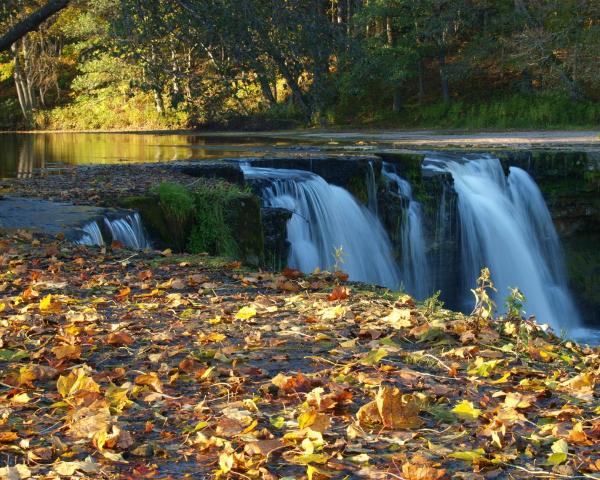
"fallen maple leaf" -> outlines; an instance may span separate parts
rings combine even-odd
[[[361,407],[357,413],[357,418],[360,424],[366,426],[371,426],[380,424],[389,429],[402,429],[417,428],[423,423],[418,415],[420,411],[419,404],[412,395],[403,395],[398,388],[384,387],[380,387],[375,400]]]

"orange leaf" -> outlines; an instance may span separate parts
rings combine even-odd
[[[6,431],[4,432],[0,432],[0,443],[9,443],[14,441],[18,439],[18,435],[16,432],[10,431]]]
[[[115,298],[119,300],[124,300],[131,292],[131,288],[129,287],[124,287],[126,288],[121,289],[119,293]]]
[[[72,360],[80,358],[81,354],[81,347],[77,345],[72,345],[66,344],[64,345],[59,345],[52,348],[52,351],[58,360]]]
[[[346,287],[336,286],[328,297],[329,302],[330,301],[341,300],[348,299],[350,290]]]

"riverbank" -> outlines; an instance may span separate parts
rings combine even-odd
[[[323,273],[307,277],[291,270],[277,274],[240,269],[238,264],[202,256],[77,247],[55,238],[33,236],[24,232],[0,238],[2,253],[2,341],[0,371],[3,385],[0,397],[9,419],[1,428],[1,449],[11,454],[11,464],[1,473],[21,477],[80,472],[87,478],[218,476],[222,478],[280,478],[284,476],[319,478],[415,478],[568,477],[596,474],[600,470],[598,410],[599,351],[550,336],[532,322],[487,320],[444,310],[435,300],[417,306],[410,297],[343,281],[344,275]]]

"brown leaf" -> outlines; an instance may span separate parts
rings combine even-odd
[[[445,469],[434,468],[430,462],[424,457],[417,454],[412,458],[410,462],[407,462],[402,465],[402,472],[404,480],[440,480],[447,478]]]
[[[266,457],[274,451],[285,447],[286,445],[282,440],[278,439],[270,439],[268,440],[261,440],[247,443],[244,448],[245,452],[249,455],[260,455]]]
[[[232,437],[241,433],[244,429],[243,424],[239,421],[235,419],[227,417],[223,417],[218,420],[216,430],[217,435],[228,437]]]
[[[282,271],[283,276],[289,279],[296,279],[302,277],[304,274],[298,270],[287,267]]]
[[[163,389],[161,380],[160,380],[155,372],[151,372],[150,374],[144,374],[140,375],[135,378],[135,385],[144,385],[152,387],[155,391],[159,393],[163,393]]]
[[[385,387],[381,387],[378,392],[375,400],[361,407],[357,413],[357,417],[360,424],[368,426],[376,424],[380,424],[389,429],[404,429],[417,428],[423,423],[418,415],[420,411],[419,405],[412,395],[403,395],[398,388]]]
[[[108,335],[107,340],[107,344],[114,346],[125,346],[130,345],[134,343],[134,339],[131,335],[124,331],[118,331],[120,332],[115,332]]]

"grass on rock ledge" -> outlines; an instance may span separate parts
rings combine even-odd
[[[291,269],[279,274],[242,270],[237,263],[226,263],[200,256],[169,257],[157,253],[88,248],[21,232],[0,236],[0,438],[1,478],[92,478],[115,479],[166,478],[306,479],[352,478],[385,479],[598,478],[600,471],[599,351],[560,339],[529,322],[476,319],[442,309],[434,300],[420,307],[408,296],[346,283],[343,273],[305,276]]]

